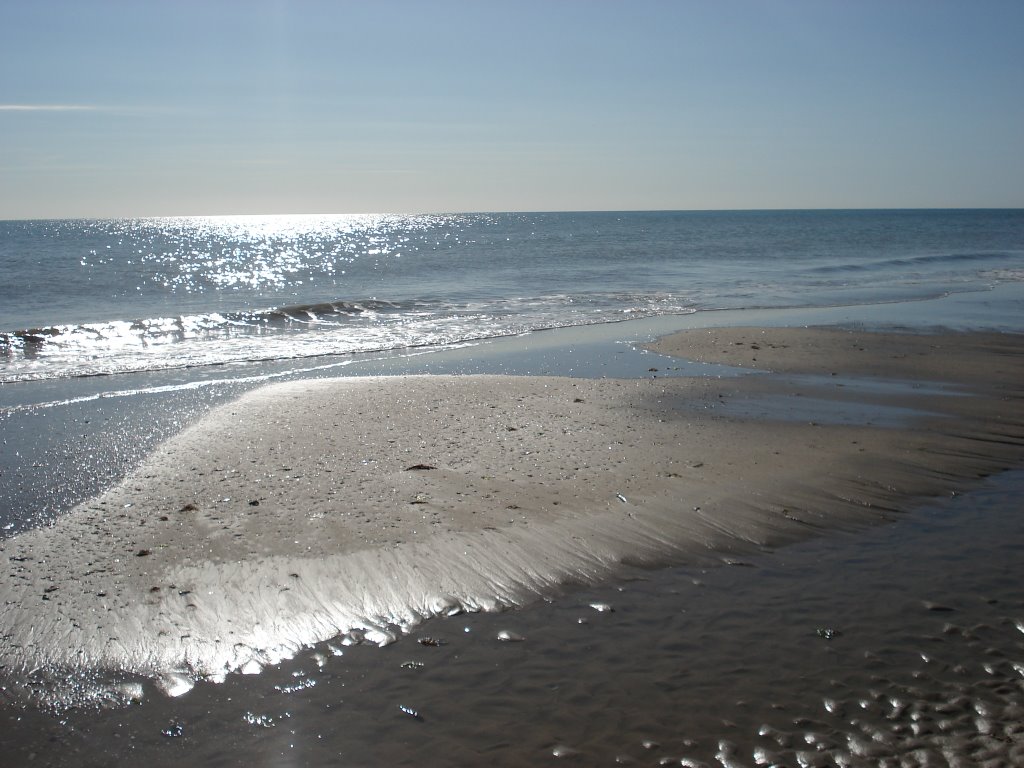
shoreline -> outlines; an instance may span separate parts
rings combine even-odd
[[[624,563],[710,562],[830,530],[862,527],[930,497],[968,487],[980,477],[1024,461],[1024,425],[1020,404],[1024,336],[997,336],[1002,346],[979,351],[976,334],[901,336],[801,329],[772,329],[755,362],[785,367],[802,375],[829,370],[819,381],[787,381],[785,372],[724,378],[562,379],[554,377],[432,376],[303,380],[261,388],[221,406],[163,444],[121,482],[50,526],[2,542],[11,564],[0,590],[5,601],[0,658],[6,669],[60,677],[83,665],[154,678],[167,694],[181,694],[199,680],[275,665],[308,645],[337,637],[386,645],[430,617],[461,610],[497,610],[537,599],[567,582],[592,583],[618,573]],[[867,343],[894,344],[906,358],[875,355],[870,378],[901,381],[912,371],[965,388],[955,394],[910,388],[868,393],[846,385],[865,371],[862,350]],[[853,404],[869,417],[887,407],[902,407],[905,419],[879,426],[824,423],[771,417],[822,399]],[[750,349],[749,328],[683,332],[652,347],[707,358],[713,349]],[[942,366],[928,370],[905,364],[936,344],[942,343]],[[761,418],[729,413],[736,402],[763,404]],[[855,345],[848,351],[834,345],[837,332]]]
[[[648,214],[434,217],[280,227],[209,222],[20,228],[13,233],[8,318],[44,329],[36,343],[7,345],[7,374],[106,373],[0,385],[0,765],[262,766],[611,765],[757,766],[1024,765],[1024,589],[1018,576],[1024,543],[1024,218],[1016,213],[915,212]]]
[[[200,418],[213,407],[270,382],[341,375],[478,374],[565,376],[583,378],[649,378],[651,366],[662,369],[654,376],[732,376],[744,371],[727,366],[665,360],[639,346],[677,331],[692,328],[739,326],[835,326],[864,329],[933,332],[944,327],[959,331],[1000,327],[1016,335],[1024,331],[1012,318],[1024,317],[1024,283],[1002,283],[987,291],[948,295],[938,299],[888,304],[753,310],[717,310],[557,329],[502,338],[455,349],[343,356],[312,367],[294,367],[296,361],[133,374],[85,379],[30,382],[1,386],[0,425],[6,442],[0,448],[0,530],[4,536],[52,523],[73,507],[117,483],[161,443]]]
[[[347,352],[322,352],[302,357],[240,359],[146,369],[0,381],[0,392],[37,385],[60,388],[99,382],[150,378],[176,380],[199,373],[193,384],[208,378],[202,374],[225,369],[264,369],[275,371],[270,377],[285,376],[289,370],[301,375],[367,362],[431,354],[443,358],[450,352],[458,359],[460,350],[485,348],[492,344],[515,343],[515,339],[561,337],[555,344],[564,346],[578,340],[619,339],[634,335],[659,337],[684,328],[710,328],[740,325],[761,326],[863,326],[883,330],[934,332],[957,332],[982,330],[994,333],[1024,333],[1024,325],[1013,321],[1011,308],[1024,305],[1024,280],[1006,280],[984,288],[976,287],[930,295],[869,302],[737,308],[723,307],[701,307],[686,311],[630,317],[626,316],[578,324],[544,326],[517,333],[505,333],[464,339],[450,344],[425,342],[408,346],[376,348]],[[30,408],[32,403],[0,402],[0,410]],[[631,329],[626,335],[617,331],[618,325]]]

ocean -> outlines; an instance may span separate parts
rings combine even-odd
[[[904,301],[986,289],[1001,282],[1024,280],[1024,212],[1018,210],[894,211],[686,212],[204,217],[155,219],[0,221],[0,383],[279,360],[297,360],[374,351],[454,345],[537,330],[710,310],[820,306]]]

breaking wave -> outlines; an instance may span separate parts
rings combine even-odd
[[[449,344],[546,329],[695,311],[683,298],[665,294],[607,293],[603,294],[537,296],[457,303],[432,298],[398,301],[376,299],[306,303],[248,311],[214,312],[190,315],[40,327],[0,333],[0,357],[6,358],[0,382],[111,374],[256,361],[281,360]]]

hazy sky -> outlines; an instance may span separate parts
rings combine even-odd
[[[1024,2],[906,0],[713,1],[583,0],[427,2],[226,1],[0,0],[0,218],[306,212],[854,207],[1024,207]]]

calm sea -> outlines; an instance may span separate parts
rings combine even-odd
[[[308,216],[246,216],[100,220],[0,221],[0,382],[46,379],[453,344],[545,328],[609,322],[647,316],[718,309],[818,306],[900,301],[987,288],[1001,281],[1024,281],[1024,210],[972,210],[956,211],[669,212]]]

